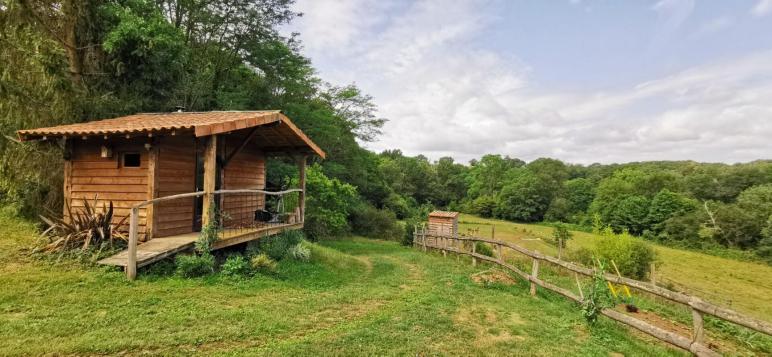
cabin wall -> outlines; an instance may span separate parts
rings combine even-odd
[[[159,139],[155,184],[156,198],[185,193],[195,192],[196,158],[196,147],[195,138],[191,136],[169,136]],[[153,237],[163,237],[194,232],[194,216],[195,198],[191,197],[158,203],[153,207],[154,227]]]
[[[116,224],[125,218],[124,224],[119,229],[128,232],[130,209],[133,205],[148,199],[148,161],[149,155],[144,146],[147,140],[133,139],[119,139],[108,141],[93,138],[88,140],[72,139],[70,144],[71,152],[70,160],[65,166],[65,199],[75,212],[84,208],[84,199],[92,203],[97,197],[97,205],[101,209],[102,205],[108,205],[112,200],[114,207],[114,217],[112,221]],[[140,167],[123,167],[121,162],[122,154],[127,152],[140,153]],[[139,237],[142,241],[145,237],[147,210],[143,207],[139,212]],[[101,157],[101,148],[104,144],[112,149],[112,157],[108,158]]]
[[[456,235],[458,231],[458,219],[451,217],[444,217],[430,216],[428,220],[428,231],[433,234],[446,235]]]
[[[232,159],[225,168],[223,175],[223,189],[265,189],[265,156],[260,150],[252,146],[247,146]],[[265,197],[261,194],[232,194],[223,196],[222,206],[227,218],[223,223],[227,227],[247,226],[254,222],[254,212],[265,207]],[[228,136],[225,142],[225,152],[230,152],[238,147],[241,143],[242,138]]]

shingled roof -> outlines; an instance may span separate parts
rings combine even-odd
[[[432,217],[454,218],[458,217],[460,214],[459,212],[447,211],[443,211],[435,210],[430,213],[429,216]]]
[[[59,126],[16,131],[20,140],[32,140],[59,137],[68,137],[149,134],[155,133],[174,132],[180,130],[192,130],[197,137],[219,134],[247,128],[270,124],[278,123],[272,134],[282,143],[274,146],[305,146],[324,159],[325,153],[285,116],[277,110],[266,111],[227,111],[192,112],[144,113],[109,119]]]

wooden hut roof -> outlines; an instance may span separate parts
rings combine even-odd
[[[429,214],[429,217],[438,217],[451,218],[455,218],[459,216],[461,214],[458,212],[446,211],[442,211],[436,210],[438,211],[434,211]]]
[[[263,146],[278,150],[298,149],[307,148],[324,159],[325,153],[313,142],[288,118],[277,110],[266,111],[231,111],[144,113],[97,121],[26,130],[20,130],[16,133],[21,140],[31,140],[55,137],[147,134],[169,132],[180,130],[192,130],[197,137],[213,135],[248,128],[273,124],[270,128],[260,135],[261,142]]]

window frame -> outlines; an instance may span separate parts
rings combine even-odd
[[[141,153],[137,151],[129,151],[121,153],[120,158],[120,164],[121,168],[133,169],[137,169],[141,168]],[[126,165],[126,156],[129,155],[137,155],[137,165],[135,166],[130,166]]]

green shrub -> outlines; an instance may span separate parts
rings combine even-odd
[[[306,184],[307,192],[304,230],[312,240],[338,236],[348,233],[350,227],[348,223],[349,210],[357,196],[356,188],[349,184],[342,182],[337,179],[325,176],[319,164],[308,168]]]
[[[394,213],[388,210],[380,210],[369,204],[361,203],[351,211],[351,224],[353,232],[360,235],[371,238],[377,238],[393,240],[399,240],[403,235],[403,229],[398,222]]]
[[[246,258],[239,254],[229,255],[228,257],[221,267],[221,272],[223,275],[235,277],[246,276],[250,275],[251,271],[250,265]]]
[[[476,242],[475,245],[475,252],[482,255],[490,257],[494,257],[494,252],[490,245],[486,243],[482,242]]]
[[[288,256],[295,260],[300,261],[306,262],[310,261],[311,257],[311,250],[302,242],[297,244],[289,249]]]
[[[604,277],[605,273],[605,268],[602,263],[595,272],[593,276],[592,283],[584,294],[585,298],[582,302],[582,313],[588,323],[593,324],[597,321],[597,317],[604,308],[608,308],[614,306],[614,299],[608,287],[608,285]]]
[[[653,248],[640,239],[633,236],[625,232],[621,234],[616,234],[611,231],[611,228],[606,228],[596,242],[595,251],[596,257],[600,259],[605,265],[611,266],[612,260],[619,269],[621,274],[628,277],[641,280],[649,273],[651,263],[656,260],[656,254]]]
[[[571,251],[569,251],[568,258],[569,261],[576,262],[580,263],[586,266],[592,266],[594,263],[594,251],[590,249],[583,247],[579,247],[581,248]]]
[[[262,253],[251,258],[250,265],[253,271],[257,273],[266,274],[272,274],[276,272],[277,266],[277,262],[270,257],[266,254]]]
[[[288,230],[276,235],[263,238],[260,242],[259,247],[259,252],[266,254],[271,258],[275,260],[281,260],[286,256],[291,248],[300,243],[303,239],[303,233],[298,230]]]
[[[177,274],[186,278],[203,276],[214,272],[215,264],[215,257],[209,253],[205,253],[203,254],[182,255],[182,254],[176,256],[175,261]]]
[[[423,223],[423,220],[414,217],[414,218],[409,219],[404,222],[404,230],[402,238],[400,243],[405,246],[412,246],[414,239],[414,230]]]
[[[486,195],[475,198],[470,204],[471,212],[478,215],[482,217],[488,218],[492,217],[497,204],[497,200],[495,196],[490,195]]]

